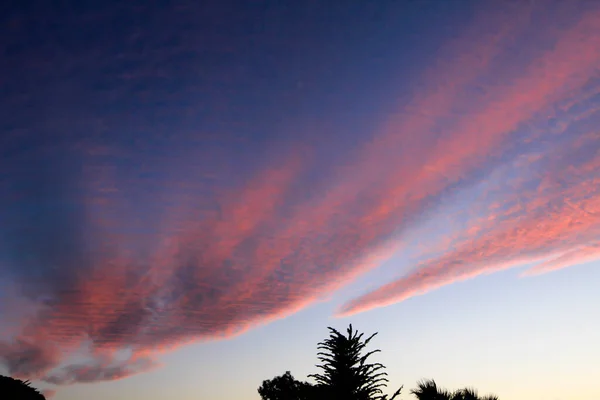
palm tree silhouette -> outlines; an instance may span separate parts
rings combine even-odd
[[[476,389],[470,388],[465,388],[456,391],[453,395],[452,400],[498,400],[498,397],[495,395],[488,395],[484,397],[480,397]]]
[[[447,390],[442,388],[438,387],[434,380],[422,380],[417,383],[417,388],[411,390],[411,393],[416,396],[418,400],[453,400],[453,394]]]
[[[423,380],[417,383],[417,388],[411,390],[411,393],[416,396],[418,400],[498,400],[498,397],[494,395],[489,395],[484,397],[480,397],[475,389],[469,388],[460,389],[454,392],[451,392],[446,389],[439,387],[434,380]]]
[[[30,382],[6,376],[0,375],[0,398],[4,399],[6,398],[12,400],[46,400],[44,395],[38,391],[38,390],[31,386]]]
[[[387,395],[384,395],[382,389],[386,387],[388,381],[385,366],[380,363],[367,363],[369,356],[381,351],[378,349],[364,353],[365,348],[377,333],[373,334],[367,338],[363,339],[364,334],[354,330],[350,324],[346,335],[329,326],[330,336],[318,344],[318,359],[323,363],[316,366],[324,372],[320,374],[308,375],[316,380],[323,396],[330,399],[341,400],[387,400]],[[401,393],[401,388],[388,400],[392,400]]]

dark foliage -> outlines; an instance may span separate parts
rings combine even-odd
[[[425,380],[418,382],[417,387],[411,391],[412,394],[416,396],[418,400],[451,400],[453,395],[452,393],[445,389],[437,386],[437,383],[433,380]]]
[[[264,380],[262,384],[258,389],[259,394],[262,400],[311,400],[315,398],[318,389],[310,383],[296,380],[291,374],[290,371],[286,371],[283,375],[274,377],[273,379],[268,380]]]
[[[387,400],[387,396],[382,392],[388,381],[385,366],[380,363],[368,363],[369,357],[381,350],[374,350],[365,353],[366,347],[377,333],[363,339],[364,334],[354,330],[350,324],[346,336],[330,326],[330,337],[318,344],[318,359],[323,363],[316,366],[321,369],[323,373],[310,375],[314,378],[326,397],[330,399],[351,400]],[[389,399],[392,400],[399,395],[402,387]]]
[[[18,379],[0,375],[0,399],[15,400],[45,400],[45,396],[32,386],[29,381],[23,381]]]
[[[402,386],[389,398],[384,392],[388,382],[385,366],[380,363],[368,363],[369,358],[380,350],[365,351],[368,345],[377,333],[365,338],[363,333],[354,330],[351,324],[345,335],[333,328],[329,327],[330,334],[328,338],[319,343],[317,356],[322,363],[316,366],[323,371],[318,374],[308,375],[316,380],[316,384],[296,380],[289,371],[270,380],[265,380],[257,390],[263,400],[394,400],[401,392]],[[480,396],[475,389],[469,388],[460,389],[453,392],[438,386],[434,380],[423,380],[410,392],[419,400],[499,400],[495,395]]]
[[[494,395],[489,395],[484,397],[480,397],[475,389],[469,388],[460,389],[454,392],[451,392],[446,389],[438,387],[434,380],[423,380],[417,384],[417,387],[410,392],[415,395],[418,400],[498,400],[498,397]]]
[[[470,388],[466,388],[455,391],[453,394],[452,400],[499,400],[497,396],[492,394],[482,397],[479,396],[476,389]]]

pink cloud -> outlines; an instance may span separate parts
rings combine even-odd
[[[584,245],[568,251],[552,259],[542,262],[526,271],[525,270],[524,276],[529,276],[541,274],[568,267],[593,261],[600,260],[600,245],[596,243]]]
[[[582,143],[572,140],[570,147],[562,144],[538,161],[538,166],[529,166],[528,171],[518,164],[517,170],[530,175],[528,179],[506,179],[502,186],[510,190],[503,194],[502,201],[495,212],[473,221],[469,228],[456,234],[458,238],[451,249],[440,256],[423,262],[399,279],[351,301],[344,305],[339,314],[348,315],[396,303],[452,283],[472,278],[477,276],[523,265],[527,263],[538,263],[524,274],[535,275],[599,259],[598,242],[600,235],[600,183],[595,172],[600,165],[600,136],[584,134],[587,140]],[[498,200],[494,191],[494,201]]]
[[[423,160],[423,168],[417,170],[411,179],[421,184],[407,185],[407,179],[402,179],[404,185],[391,192],[395,196],[383,196],[379,215],[389,213],[388,198],[410,194],[415,198],[434,178],[443,186],[456,182],[479,165],[487,158],[508,152],[511,148],[524,143],[513,133],[527,128],[522,124],[533,120],[544,112],[549,113],[553,105],[576,92],[575,104],[589,99],[590,94],[586,87],[592,77],[596,76],[600,62],[600,13],[596,10],[582,16],[559,36],[554,47],[531,60],[521,74],[490,88],[488,93],[479,105],[449,128],[448,134],[433,144],[428,152],[416,152]],[[507,214],[503,223],[498,225],[494,218],[495,229],[480,237],[475,236],[483,227],[475,225],[470,227],[468,243],[438,258],[422,264],[406,276],[375,291],[352,301],[343,307],[341,314],[349,314],[397,302],[459,280],[539,259],[538,253],[548,255],[559,252],[562,246],[568,253],[544,264],[534,271],[569,265],[575,262],[576,252],[571,253],[571,247],[587,244],[578,237],[588,228],[588,240],[593,240],[596,233],[595,216],[581,211],[580,203],[592,208],[596,192],[588,187],[590,181],[577,185],[567,185],[575,176],[567,176],[563,184],[553,188],[552,198],[532,193],[519,195],[534,201],[525,205],[523,201],[515,204],[512,210],[516,215]],[[597,143],[598,135],[593,131],[584,135],[574,135],[572,145],[576,148],[578,139],[594,147]],[[551,200],[564,200],[566,205],[559,211],[548,213],[542,208]],[[567,166],[577,168],[580,176],[592,175],[596,162],[592,161],[592,165]],[[596,115],[597,106],[571,119],[570,124]],[[569,230],[573,230],[570,244],[562,244],[552,241],[566,235]],[[557,177],[548,175],[540,182],[540,189]],[[528,137],[525,141],[540,140],[542,133]],[[532,219],[531,213],[541,211],[543,215]],[[573,226],[585,214],[586,220]],[[521,257],[531,249],[531,256]]]
[[[594,130],[572,136],[578,140],[567,140],[559,132],[550,137],[528,127],[558,115],[558,103],[568,110],[582,101],[581,91],[600,66],[600,14],[597,9],[579,15],[563,27],[545,27],[554,45],[549,49],[531,49],[532,59],[516,58],[508,49],[539,26],[532,22],[546,3],[517,3],[482,12],[472,26],[443,52],[434,66],[426,71],[409,104],[387,121],[355,154],[349,156],[347,166],[325,171],[302,145],[281,154],[258,170],[239,171],[231,182],[221,182],[227,189],[206,189],[204,170],[194,164],[199,157],[174,156],[161,161],[167,170],[151,184],[104,161],[105,156],[124,157],[122,152],[96,145],[87,150],[84,172],[72,190],[62,194],[63,180],[37,189],[33,184],[36,198],[48,198],[55,203],[76,193],[83,205],[54,212],[45,219],[18,220],[17,226],[32,226],[31,230],[13,235],[24,243],[15,244],[17,256],[26,253],[45,266],[43,279],[18,281],[27,297],[40,305],[25,314],[11,340],[0,343],[0,359],[15,375],[39,378],[57,385],[119,379],[156,368],[159,354],[198,341],[232,337],[252,327],[298,311],[374,267],[402,245],[402,235],[438,205],[445,195],[474,185],[497,168],[521,156],[523,179],[512,178],[503,195],[485,204],[489,212],[451,240],[455,248],[423,264],[403,278],[350,303],[343,312],[352,313],[398,301],[462,279],[555,255],[542,269],[558,268],[593,255],[593,240],[597,238],[598,181],[591,179],[599,164],[594,154],[581,159],[576,152],[593,148],[599,138]],[[549,148],[555,160],[526,149],[531,140]],[[564,125],[567,130],[596,116],[592,108]],[[86,355],[87,362],[73,363],[71,355]],[[30,259],[16,257],[15,264],[30,265]],[[535,174],[527,175],[529,165],[536,165]],[[131,356],[123,361],[117,356],[126,351]],[[519,66],[497,75],[513,63]],[[142,172],[156,172],[147,165]]]

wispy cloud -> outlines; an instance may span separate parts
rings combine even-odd
[[[548,127],[540,134],[539,129],[525,128],[525,138],[532,141],[533,145],[525,146],[519,154],[497,168],[494,173],[486,175],[487,180],[494,175],[495,182],[487,181],[486,192],[475,201],[464,205],[470,208],[484,208],[479,216],[473,217],[465,229],[457,232],[449,240],[453,245],[440,255],[422,262],[402,277],[345,304],[340,311],[340,315],[348,315],[378,307],[390,305],[427,292],[448,284],[485,274],[530,263],[538,263],[524,274],[534,275],[599,259],[598,242],[600,234],[600,195],[597,172],[600,165],[600,133],[596,130],[600,116],[600,96],[594,102],[584,95],[579,102],[573,102],[561,118],[555,115],[559,129],[554,131]]]
[[[137,358],[137,359],[118,362],[110,361],[89,363],[87,364],[72,364],[59,369],[45,377],[44,381],[51,384],[62,385],[76,383],[91,383],[103,381],[109,381],[122,379],[139,373],[146,372],[154,368],[158,365],[155,361],[145,358]]]
[[[347,152],[347,163],[328,170],[316,149],[295,143],[272,150],[260,167],[213,156],[213,152],[169,138],[160,138],[157,148],[132,149],[117,145],[70,143],[68,154],[52,152],[20,155],[10,182],[12,197],[1,204],[10,216],[2,228],[2,277],[19,289],[20,304],[29,304],[9,336],[0,338],[0,358],[12,374],[60,385],[120,379],[156,368],[159,354],[191,342],[234,336],[251,327],[290,314],[318,300],[374,266],[401,246],[405,232],[428,217],[450,193],[466,190],[497,175],[498,186],[489,188],[487,195],[464,206],[483,210],[465,231],[455,232],[452,248],[414,268],[406,276],[347,304],[342,311],[345,315],[399,301],[449,283],[531,261],[543,261],[530,271],[537,274],[597,257],[600,207],[596,172],[600,167],[596,81],[600,59],[600,9],[563,8],[551,1],[506,3],[480,13],[471,27],[440,52],[433,67],[426,69],[408,104],[382,124],[354,153]],[[233,173],[216,176],[206,171],[216,165],[236,165]],[[227,144],[218,144],[218,155],[227,155]],[[558,19],[561,24],[540,24]]]

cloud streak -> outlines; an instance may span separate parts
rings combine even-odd
[[[3,216],[0,278],[11,283],[23,316],[13,321],[10,335],[0,336],[0,359],[13,375],[64,385],[121,379],[157,368],[160,354],[193,342],[229,337],[306,307],[371,269],[399,248],[410,229],[425,220],[450,196],[488,182],[485,196],[464,206],[484,210],[453,236],[453,247],[429,259],[398,280],[348,303],[340,313],[346,315],[401,301],[451,283],[528,262],[540,261],[529,273],[542,273],[597,258],[600,233],[598,183],[600,137],[597,132],[600,53],[600,9],[569,8],[567,13],[558,2],[507,3],[482,11],[469,28],[442,51],[415,87],[410,100],[352,151],[345,149],[345,164],[329,168],[316,146],[285,139],[247,162],[233,144],[206,139],[199,146],[193,134],[152,136],[144,145],[97,136],[74,142],[68,134],[37,152],[12,153],[0,185],[12,195],[2,201]],[[540,24],[562,18],[562,25]]]
[[[600,196],[597,172],[600,162],[600,135],[597,130],[597,124],[600,119],[600,105],[597,101],[585,105],[579,113],[569,113],[562,121],[559,133],[545,130],[546,148],[532,147],[498,169],[494,182],[488,184],[487,190],[476,205],[487,210],[478,218],[471,218],[466,229],[456,232],[451,241],[453,245],[441,255],[424,261],[399,279],[351,301],[343,306],[338,314],[347,315],[396,303],[458,281],[530,263],[537,263],[523,275],[531,276],[599,259],[598,242],[600,234]],[[537,137],[537,130],[531,130],[527,137]],[[576,109],[582,103],[573,103],[570,108]]]

